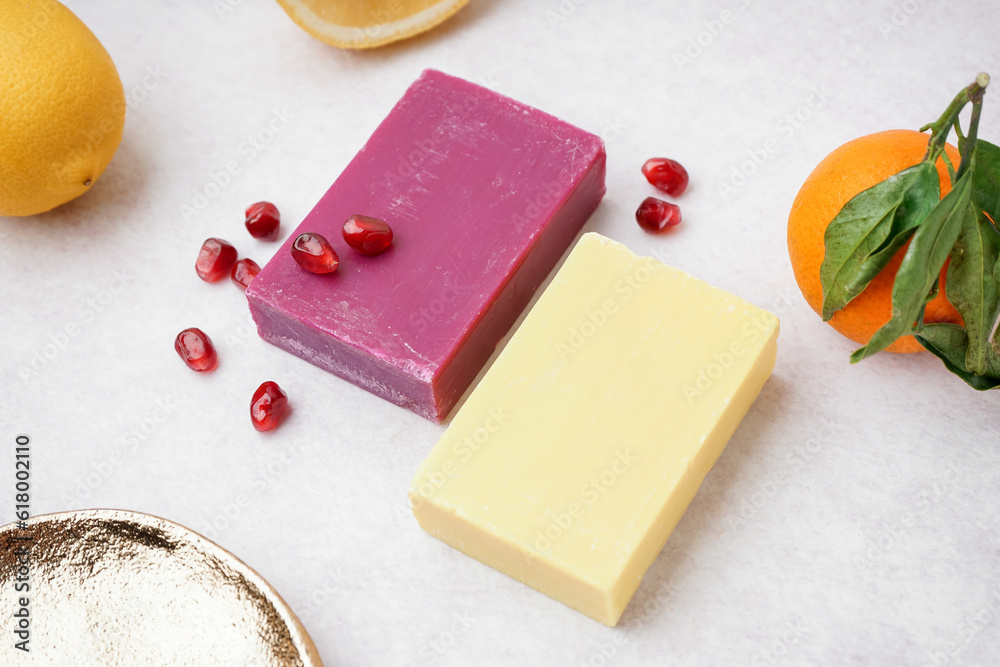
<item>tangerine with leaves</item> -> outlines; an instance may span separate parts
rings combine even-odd
[[[929,136],[912,130],[889,130],[857,138],[839,147],[822,160],[807,178],[794,200],[789,217],[787,235],[789,255],[797,283],[807,303],[822,316],[824,297],[820,274],[825,254],[824,237],[828,226],[844,205],[856,195],[905,169],[921,162],[927,151]],[[874,333],[891,318],[893,282],[907,246],[902,246],[886,266],[861,293],[834,314],[828,323],[839,332],[859,344],[866,344]],[[927,304],[924,317],[926,323],[962,323],[962,318],[945,296],[945,266],[941,273],[938,295]],[[889,352],[908,353],[924,350],[911,334],[900,338],[886,348]],[[936,162],[942,197],[951,190],[951,180],[943,157]],[[956,169],[961,157],[956,147],[947,144],[944,151]]]

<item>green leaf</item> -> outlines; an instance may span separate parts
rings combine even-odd
[[[978,139],[976,144],[975,167],[973,182],[972,202],[983,225],[996,236],[1000,237],[996,223],[1000,218],[1000,147],[982,139]],[[1000,330],[996,327],[1000,320],[1000,313],[995,313],[991,330],[988,339],[995,352],[1000,353]],[[997,294],[1000,295],[1000,258],[994,268],[994,284]]]
[[[967,355],[964,367],[973,374],[982,375],[986,372],[987,352],[990,348],[990,338],[998,307],[998,293],[994,270],[1000,257],[1000,235],[993,230],[990,222],[980,210],[974,213],[965,216],[960,234],[950,254],[951,261],[947,271],[946,294],[948,300],[962,316],[968,339]]]
[[[903,245],[909,240],[916,228],[940,200],[940,188],[937,172],[928,161],[920,166],[926,166],[926,174],[920,177],[920,183],[909,190],[893,219],[889,235],[881,245],[861,263],[854,278],[849,282],[847,289],[856,295],[862,291],[878,273],[882,271]]]
[[[998,313],[993,325],[992,331],[990,335],[990,341],[992,349],[1000,356],[1000,313]],[[994,283],[997,289],[998,293],[1000,293],[1000,261],[999,259],[994,269]]]
[[[895,278],[892,294],[892,318],[876,332],[865,346],[855,351],[851,357],[851,362],[855,363],[882,350],[901,336],[909,334],[925,303],[925,298],[931,291],[968,217],[975,215],[971,202],[971,171],[967,171],[956,182],[952,190],[937,204],[915,232]]]
[[[1000,387],[1000,355],[990,349],[987,355],[987,372],[982,375],[971,373],[965,365],[969,340],[965,328],[954,324],[929,324],[919,333],[914,336],[925,348],[941,359],[947,368],[977,390],[983,391]]]
[[[897,251],[908,239],[915,228],[935,206],[940,197],[938,173],[932,163],[924,162],[900,172],[862,192],[847,202],[825,231],[825,254],[820,273],[824,296],[822,317],[827,320],[859,294],[885,266]]]
[[[995,221],[1000,221],[1000,147],[978,138],[976,145],[975,164],[972,191],[972,201],[978,212],[985,211]]]

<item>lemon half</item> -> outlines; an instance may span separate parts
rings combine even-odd
[[[343,48],[356,49],[372,48],[407,38],[428,30],[446,20],[467,4],[467,0],[277,0],[293,21],[314,37],[329,44]]]

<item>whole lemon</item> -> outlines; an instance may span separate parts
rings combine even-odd
[[[122,139],[126,105],[122,84],[114,63],[97,38],[70,10],[54,0],[0,0],[0,216],[27,216],[47,211],[88,191],[107,167]]]

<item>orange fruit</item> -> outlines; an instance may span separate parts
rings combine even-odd
[[[902,170],[922,162],[929,140],[929,135],[910,130],[889,130],[857,138],[839,147],[822,160],[807,178],[794,200],[788,222],[787,238],[789,255],[797,283],[807,302],[818,314],[822,313],[823,294],[819,271],[825,255],[824,235],[827,227],[843,206],[854,196]],[[883,271],[876,276],[863,292],[834,315],[828,323],[842,334],[862,345],[891,317],[893,281],[908,245],[900,249]],[[925,308],[925,323],[962,323],[961,316],[946,299],[944,286],[946,266],[940,277],[940,293]],[[886,349],[891,352],[908,353],[924,350],[911,334],[897,340]],[[940,158],[937,163],[942,197],[950,190],[951,184],[945,161]],[[948,143],[944,149],[956,170],[960,160],[959,151]]]

